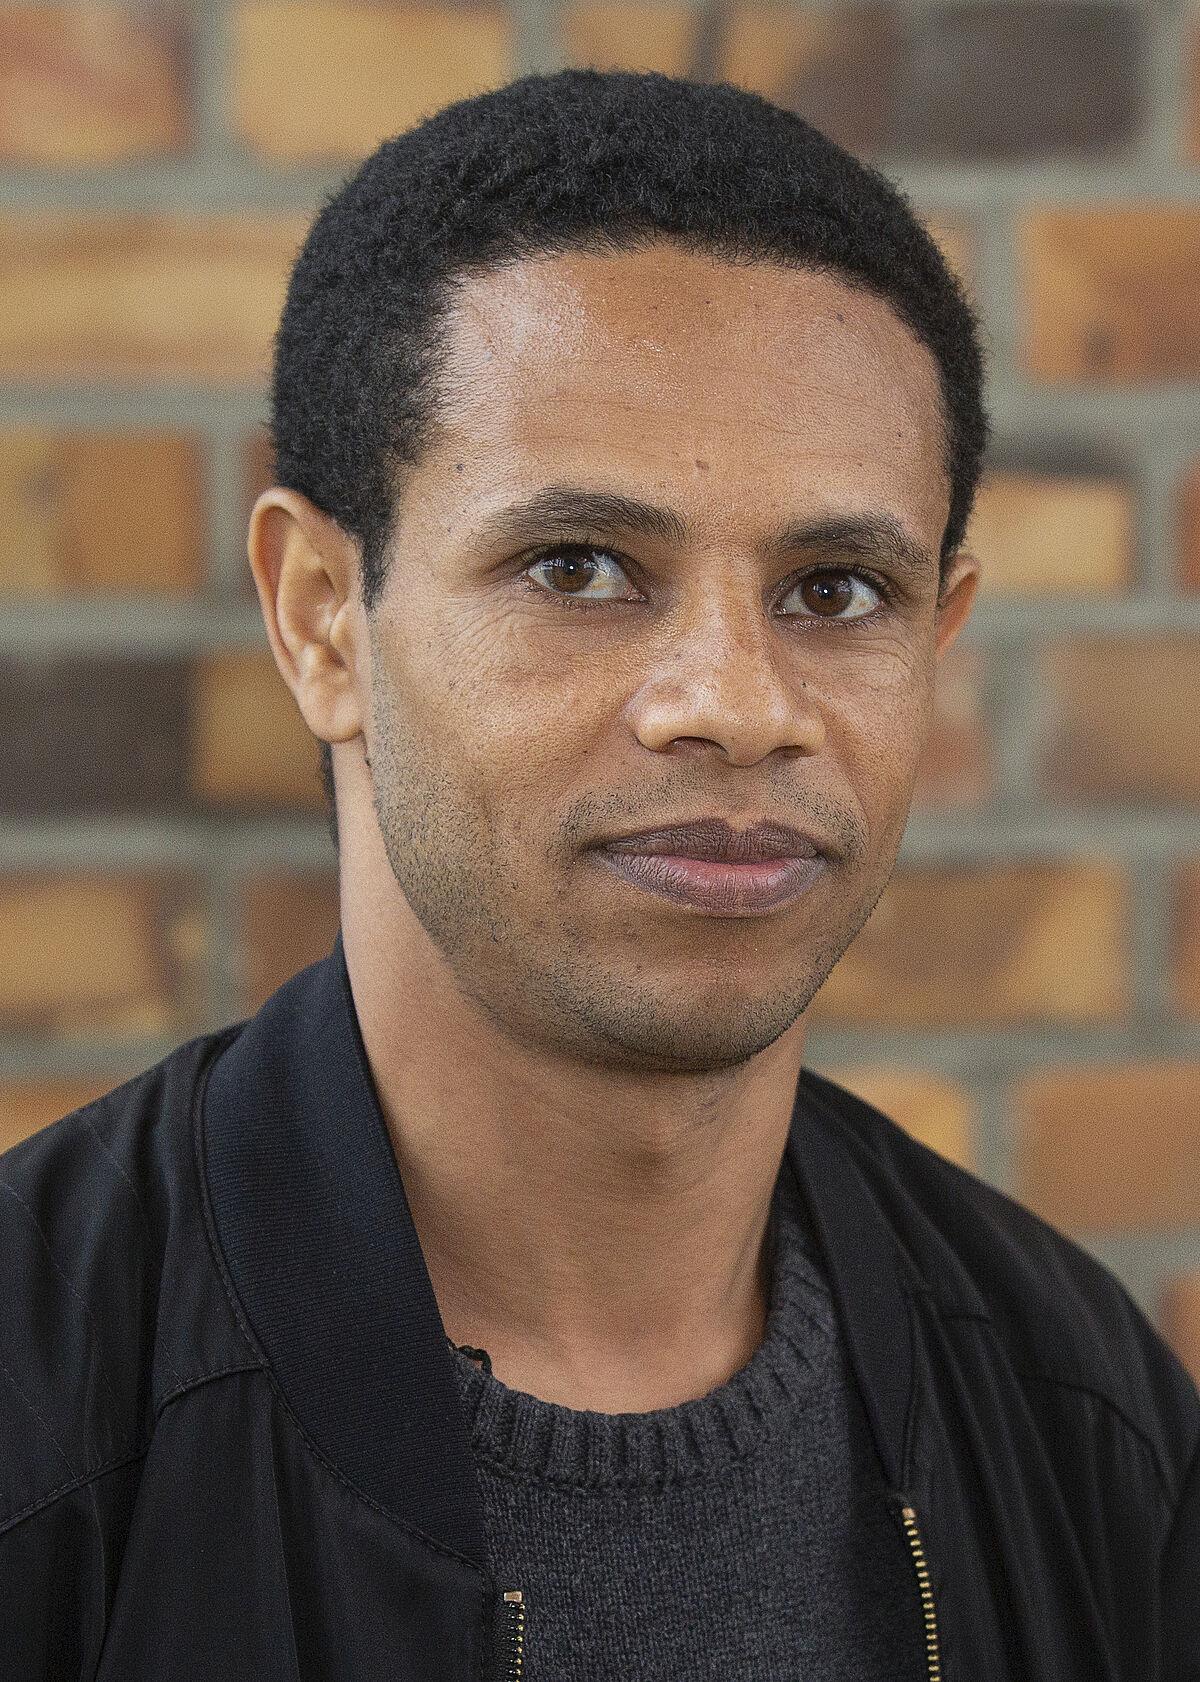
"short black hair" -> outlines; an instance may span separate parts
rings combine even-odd
[[[363,602],[370,608],[378,598],[402,467],[416,462],[434,421],[445,315],[454,279],[526,258],[577,250],[625,252],[663,238],[738,263],[761,261],[836,273],[885,300],[930,351],[939,368],[946,421],[945,456],[951,494],[942,561],[961,544],[976,489],[987,434],[979,330],[961,285],[899,189],[799,117],[743,89],[646,73],[570,70],[528,77],[448,107],[376,150],[317,216],[295,264],[276,340],[271,424],[278,482],[305,494],[361,545]]]
[[[518,259],[575,249],[628,250],[660,237],[738,262],[759,260],[839,273],[885,300],[936,358],[944,396],[951,503],[942,554],[957,550],[966,528],[986,439],[982,358],[975,319],[958,280],[898,189],[799,117],[739,88],[645,73],[570,70],[525,79],[450,106],[377,150],[319,213],[294,266],[276,342],[273,388],[273,434],[278,482],[304,493],[361,544],[365,603],[378,598],[400,467],[417,460],[435,414],[439,334],[452,280]]]

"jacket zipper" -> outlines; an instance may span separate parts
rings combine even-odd
[[[510,1590],[503,1593],[501,1601],[500,1654],[499,1682],[520,1682],[523,1675],[524,1636],[526,1616],[526,1608],[521,1590]]]
[[[927,1562],[913,1506],[905,1505],[900,1510],[901,1521],[914,1563],[922,1604],[928,1682],[941,1682],[940,1648],[936,1613]]]

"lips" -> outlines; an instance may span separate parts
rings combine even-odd
[[[776,910],[802,895],[823,867],[824,856],[815,839],[790,826],[763,822],[740,832],[718,817],[613,838],[599,847],[597,856],[608,868],[632,886],[698,910],[725,916],[753,916]]]

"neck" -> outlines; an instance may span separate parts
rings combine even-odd
[[[343,880],[343,935],[352,991],[369,1059],[445,1329],[454,1342],[487,1349],[497,1379],[560,1405],[611,1413],[648,1411],[704,1395],[744,1365],[762,1338],[768,1289],[767,1223],[800,1065],[802,1019],[768,1049],[735,1071],[652,1076],[561,1057],[519,1042],[461,989],[398,892],[385,914],[361,902]]]

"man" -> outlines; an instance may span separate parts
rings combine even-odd
[[[1064,1239],[801,1065],[805,1007],[874,906],[895,861],[928,720],[936,662],[967,619],[978,569],[960,549],[985,435],[976,329],[954,279],[896,191],[797,119],[739,91],[646,77],[574,73],[528,80],[449,110],[379,151],[319,216],[294,272],[277,346],[273,417],[279,481],[255,506],[249,548],[272,649],[307,723],[329,750],[340,858],[343,931],[334,955],[285,986],[250,1024],[205,1038],[5,1158],[0,1610],[4,1677],[142,1682],[657,1678],[1147,1682],[1200,1675],[1200,1399],[1118,1283]]]

